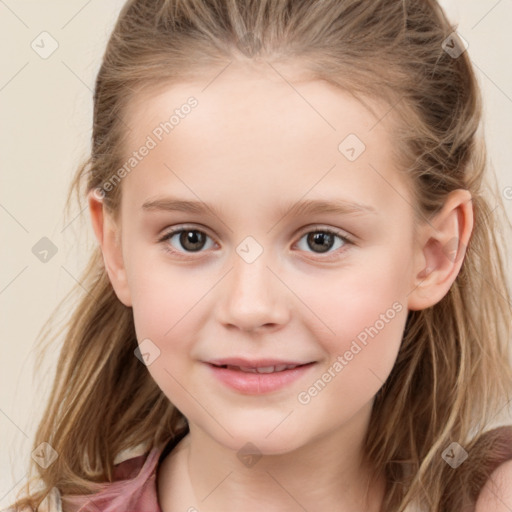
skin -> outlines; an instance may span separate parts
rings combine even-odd
[[[174,84],[155,93],[137,96],[125,116],[130,129],[126,156],[141,146],[155,127],[193,94],[199,103],[122,181],[121,215],[116,221],[103,209],[101,200],[91,191],[88,201],[94,230],[102,249],[106,269],[117,295],[126,306],[132,306],[138,341],[149,338],[161,353],[147,368],[159,387],[188,419],[190,432],[158,467],[158,498],[164,512],[183,510],[228,511],[379,510],[383,494],[383,479],[368,489],[369,469],[362,463],[362,449],[374,398],[391,371],[397,357],[408,311],[429,307],[445,296],[459,272],[474,222],[469,191],[453,191],[441,212],[428,223],[415,224],[407,183],[393,160],[392,114],[377,122],[389,108],[373,99],[377,117],[347,93],[319,80],[302,80],[292,67],[280,69],[293,87],[268,66],[232,64],[212,82]],[[307,376],[274,393],[252,396],[229,389],[212,377],[202,361],[228,356],[268,357],[317,362]],[[308,404],[299,403],[298,394],[306,390],[348,349],[355,338],[396,303],[403,307]],[[374,207],[375,213],[286,216],[284,207],[303,199],[353,200]],[[143,202],[170,195],[215,205],[219,215],[142,210]],[[171,227],[200,229],[209,237],[199,252],[187,251],[176,234],[170,241],[158,241]],[[323,254],[304,234],[331,228],[352,237],[353,244],[334,238],[333,247]],[[367,149],[352,163],[337,148],[349,133],[357,134]],[[246,262],[235,250],[248,235],[254,238],[264,251],[253,263]],[[262,456],[251,468],[241,462],[236,454],[248,441],[255,445]],[[462,242],[457,257],[448,258],[445,248],[455,236]]]
[[[490,510],[497,512],[507,512],[511,510],[512,506],[512,459],[496,468],[493,472],[481,491],[475,506],[475,512],[486,512]]]

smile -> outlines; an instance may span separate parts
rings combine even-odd
[[[259,367],[250,367],[231,365],[217,365],[210,363],[204,363],[215,379],[230,389],[245,394],[255,395],[269,393],[283,389],[305,376],[311,372],[316,363],[311,363],[296,365],[278,365]]]
[[[232,365],[214,365],[220,368],[226,368],[232,370],[253,373],[263,373],[265,374],[284,371],[299,367],[300,365],[281,365],[262,367],[244,367]]]

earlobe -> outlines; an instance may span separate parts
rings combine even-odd
[[[89,192],[88,199],[90,213],[93,230],[100,245],[103,257],[104,265],[110,281],[119,300],[127,307],[132,306],[126,271],[123,258],[120,232],[120,228],[109,213],[105,211],[103,203],[94,190]]]
[[[462,265],[473,227],[473,210],[470,191],[463,189],[458,189],[450,193],[441,211],[428,223],[424,225],[418,243],[416,260],[419,265],[415,268],[408,305],[409,310],[421,310],[432,306],[441,300],[448,292],[459,272]]]

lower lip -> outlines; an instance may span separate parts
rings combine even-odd
[[[231,388],[246,394],[264,394],[281,389],[309,373],[316,363],[312,363],[292,369],[279,372],[267,373],[252,373],[222,368],[206,363],[216,378]]]

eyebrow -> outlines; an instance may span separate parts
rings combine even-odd
[[[307,215],[311,215],[323,213],[328,213],[344,215],[349,214],[376,214],[378,213],[374,207],[361,203],[349,201],[341,199],[327,200],[319,200],[305,200],[299,201],[290,205],[281,206],[278,213],[282,216],[293,215],[291,216]],[[147,201],[142,205],[142,209],[148,211],[178,211],[199,214],[205,214],[211,211],[218,217],[220,212],[213,205],[200,201],[183,200],[171,197],[165,197]]]

